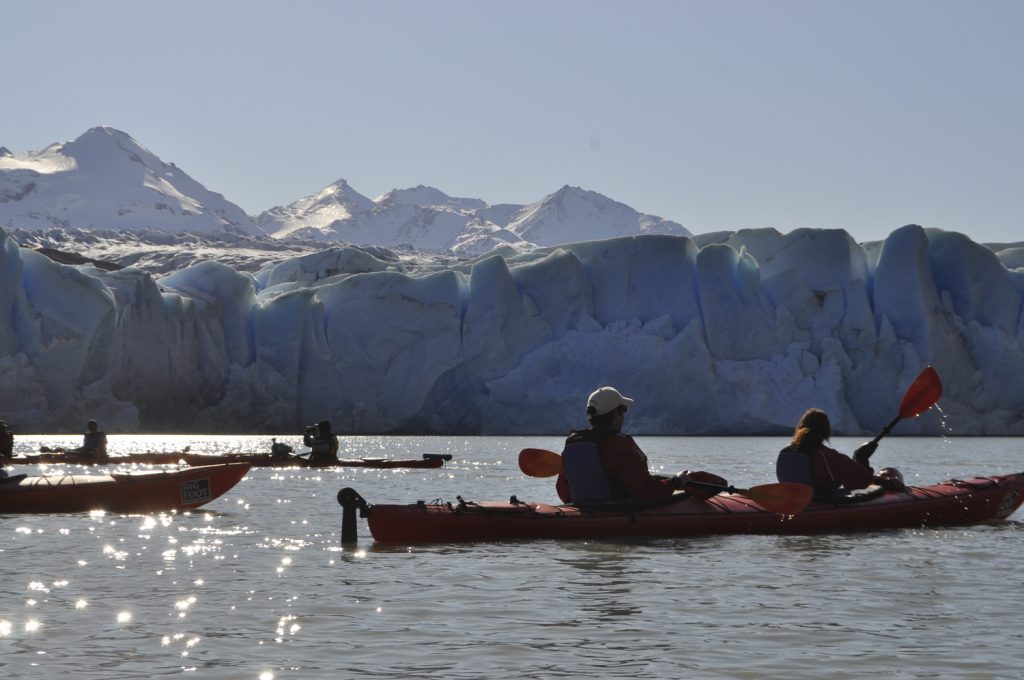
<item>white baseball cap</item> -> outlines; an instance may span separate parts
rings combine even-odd
[[[606,386],[598,389],[591,393],[588,399],[587,408],[588,415],[601,415],[606,414],[621,406],[629,407],[634,404],[634,400],[623,396],[615,387]]]

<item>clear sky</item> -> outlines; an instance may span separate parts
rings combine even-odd
[[[72,139],[97,124],[114,126],[251,213],[291,202],[341,178],[371,198],[392,189],[424,184],[491,203],[531,203],[567,184],[594,190],[640,210],[678,221],[695,233],[746,227],[840,227],[860,241],[878,239],[907,222],[958,230],[979,241],[1024,241],[1024,3],[1016,0],[755,0],[633,1],[575,0],[175,1],[4,2],[0,58],[0,144],[18,152]]]

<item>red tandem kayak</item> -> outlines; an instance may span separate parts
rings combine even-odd
[[[155,471],[124,474],[94,475],[34,476],[18,475],[0,479],[0,513],[67,513],[100,510],[119,513],[134,514],[177,510],[182,511],[197,508],[221,496],[241,480],[250,468],[248,464],[232,463],[228,464],[184,468],[172,471]]]
[[[313,464],[303,457],[276,457],[268,453],[204,454],[181,451],[177,452],[146,452],[121,455],[111,455],[104,461],[68,453],[47,453],[12,458],[8,463],[16,465],[43,464],[96,465],[141,464],[177,464],[181,462],[193,466],[229,463],[247,463],[254,467],[359,467],[383,469],[403,468],[414,469],[432,469],[442,467],[452,456],[448,454],[425,454],[419,459],[360,458],[341,459],[337,462]]]
[[[721,494],[705,501],[680,494],[678,500],[659,507],[634,511],[582,510],[574,506],[519,501],[513,497],[509,502],[418,503],[414,505],[368,505],[350,488],[338,493],[354,528],[354,508],[359,507],[375,540],[382,542],[449,542],[518,539],[592,539],[634,537],[682,537],[715,534],[795,534],[967,525],[1008,518],[1024,501],[1024,473],[950,481],[926,487],[912,487],[896,492],[878,490],[874,497],[856,502],[832,503],[811,503],[800,515],[784,516],[768,512],[749,499],[735,494]]]

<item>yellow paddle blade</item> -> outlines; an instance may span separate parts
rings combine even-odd
[[[561,456],[555,452],[542,449],[526,448],[519,453],[519,466],[522,472],[531,477],[550,477],[558,475],[561,470]]]

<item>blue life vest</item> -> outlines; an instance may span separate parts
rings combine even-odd
[[[814,486],[813,470],[810,456],[795,452],[781,452],[777,457],[776,473],[779,482],[794,482]]]
[[[583,440],[567,444],[562,454],[562,463],[564,475],[570,490],[571,502],[575,504],[604,502],[618,499],[622,496],[614,491],[616,486],[605,471],[599,446],[594,442]]]

